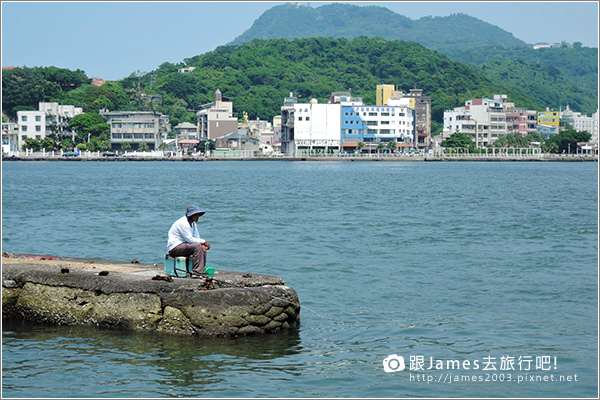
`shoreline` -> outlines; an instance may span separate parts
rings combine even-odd
[[[3,156],[1,161],[56,161],[79,162],[83,161],[116,162],[142,162],[146,161],[173,162],[201,162],[224,161],[315,161],[338,162],[366,162],[370,161],[383,162],[497,162],[598,162],[598,155],[534,155],[526,156],[520,155],[512,156],[497,156],[473,154],[469,156],[389,156],[382,155],[376,156],[362,156],[356,157],[350,156],[338,157],[312,157],[308,156],[294,157],[172,157],[80,157],[67,158],[58,156],[27,156],[23,157],[11,156]]]

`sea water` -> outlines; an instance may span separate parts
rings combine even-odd
[[[218,269],[280,276],[298,292],[302,307],[300,328],[271,335],[241,338],[202,338],[103,330],[90,327],[59,327],[3,320],[2,355],[2,397],[596,397],[598,393],[598,179],[597,163],[523,162],[290,162],[286,161],[166,162],[6,162],[2,164],[2,251],[158,263],[166,252],[167,230],[191,203],[208,210],[198,223],[201,234],[211,243],[207,264]]]

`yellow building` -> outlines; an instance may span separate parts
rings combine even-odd
[[[376,105],[378,106],[382,106],[387,105],[387,100],[391,98],[392,98],[392,93],[396,91],[396,89],[395,85],[387,85],[383,84],[385,85],[377,85],[376,90]]]
[[[538,125],[555,126],[559,126],[560,120],[559,116],[559,112],[555,111],[548,111],[538,112],[538,116],[537,121]]]

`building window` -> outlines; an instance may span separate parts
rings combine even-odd
[[[309,121],[310,119],[310,118],[308,115],[306,118],[306,121]]]
[[[35,120],[36,122],[40,122],[41,120],[41,116],[35,116]]]
[[[112,136],[113,139],[120,139],[122,138],[122,134],[120,133],[113,133]]]
[[[28,136],[26,135],[22,135],[21,141],[22,140],[24,140],[28,138]]]
[[[27,132],[27,125],[23,125],[22,127],[22,131],[25,132]]]
[[[154,134],[150,133],[146,133],[145,136],[146,139],[154,139]]]
[[[27,122],[27,116],[22,116],[21,119],[22,122]]]
[[[303,117],[298,117],[298,120],[301,121],[303,120]]]
[[[144,138],[144,134],[142,133],[135,133],[134,136],[135,139],[142,139]]]
[[[123,139],[132,139],[132,134],[130,133],[123,133]]]
[[[36,132],[41,132],[41,126],[36,126],[35,128]]]

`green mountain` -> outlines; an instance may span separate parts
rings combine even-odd
[[[372,6],[363,7],[347,4],[336,3],[313,8],[309,6],[290,4],[273,7],[262,14],[249,29],[235,39],[229,44],[238,44],[250,41],[255,38],[264,39],[278,38],[291,39],[310,37],[326,37],[351,39],[362,36],[369,37],[381,37],[391,40],[413,41],[435,50],[462,49],[477,46],[499,44],[510,46],[522,46],[527,44],[498,27],[464,14],[455,14],[445,17],[425,17],[418,20],[414,20],[396,13],[384,7]]]
[[[565,103],[565,98],[583,96],[588,100],[581,99],[570,103],[581,107],[578,111],[589,114],[594,113],[598,107],[598,48],[570,47],[565,44],[561,47],[535,50],[524,42],[498,27],[464,14],[455,14],[445,17],[425,17],[418,20],[412,20],[383,7],[371,6],[364,7],[346,4],[329,4],[317,8],[292,4],[287,4],[271,8],[261,15],[248,30],[234,40],[231,44],[240,44],[254,39],[324,37],[353,39],[360,36],[413,41],[448,56],[453,60],[471,65],[494,81],[500,77],[492,72],[499,68],[498,60],[505,66],[517,61],[527,64],[532,71],[543,70],[554,76],[557,70],[563,77],[554,79],[542,79],[538,72],[533,80],[523,78],[532,76],[531,71],[523,70],[524,74],[520,77],[512,75],[513,79],[500,78],[502,83],[516,90],[530,92],[529,88],[539,83],[542,87],[535,88],[536,98],[540,103],[557,108]],[[575,92],[556,95],[543,95],[544,91],[558,92],[569,89]],[[549,83],[557,79],[562,83],[551,88]]]

